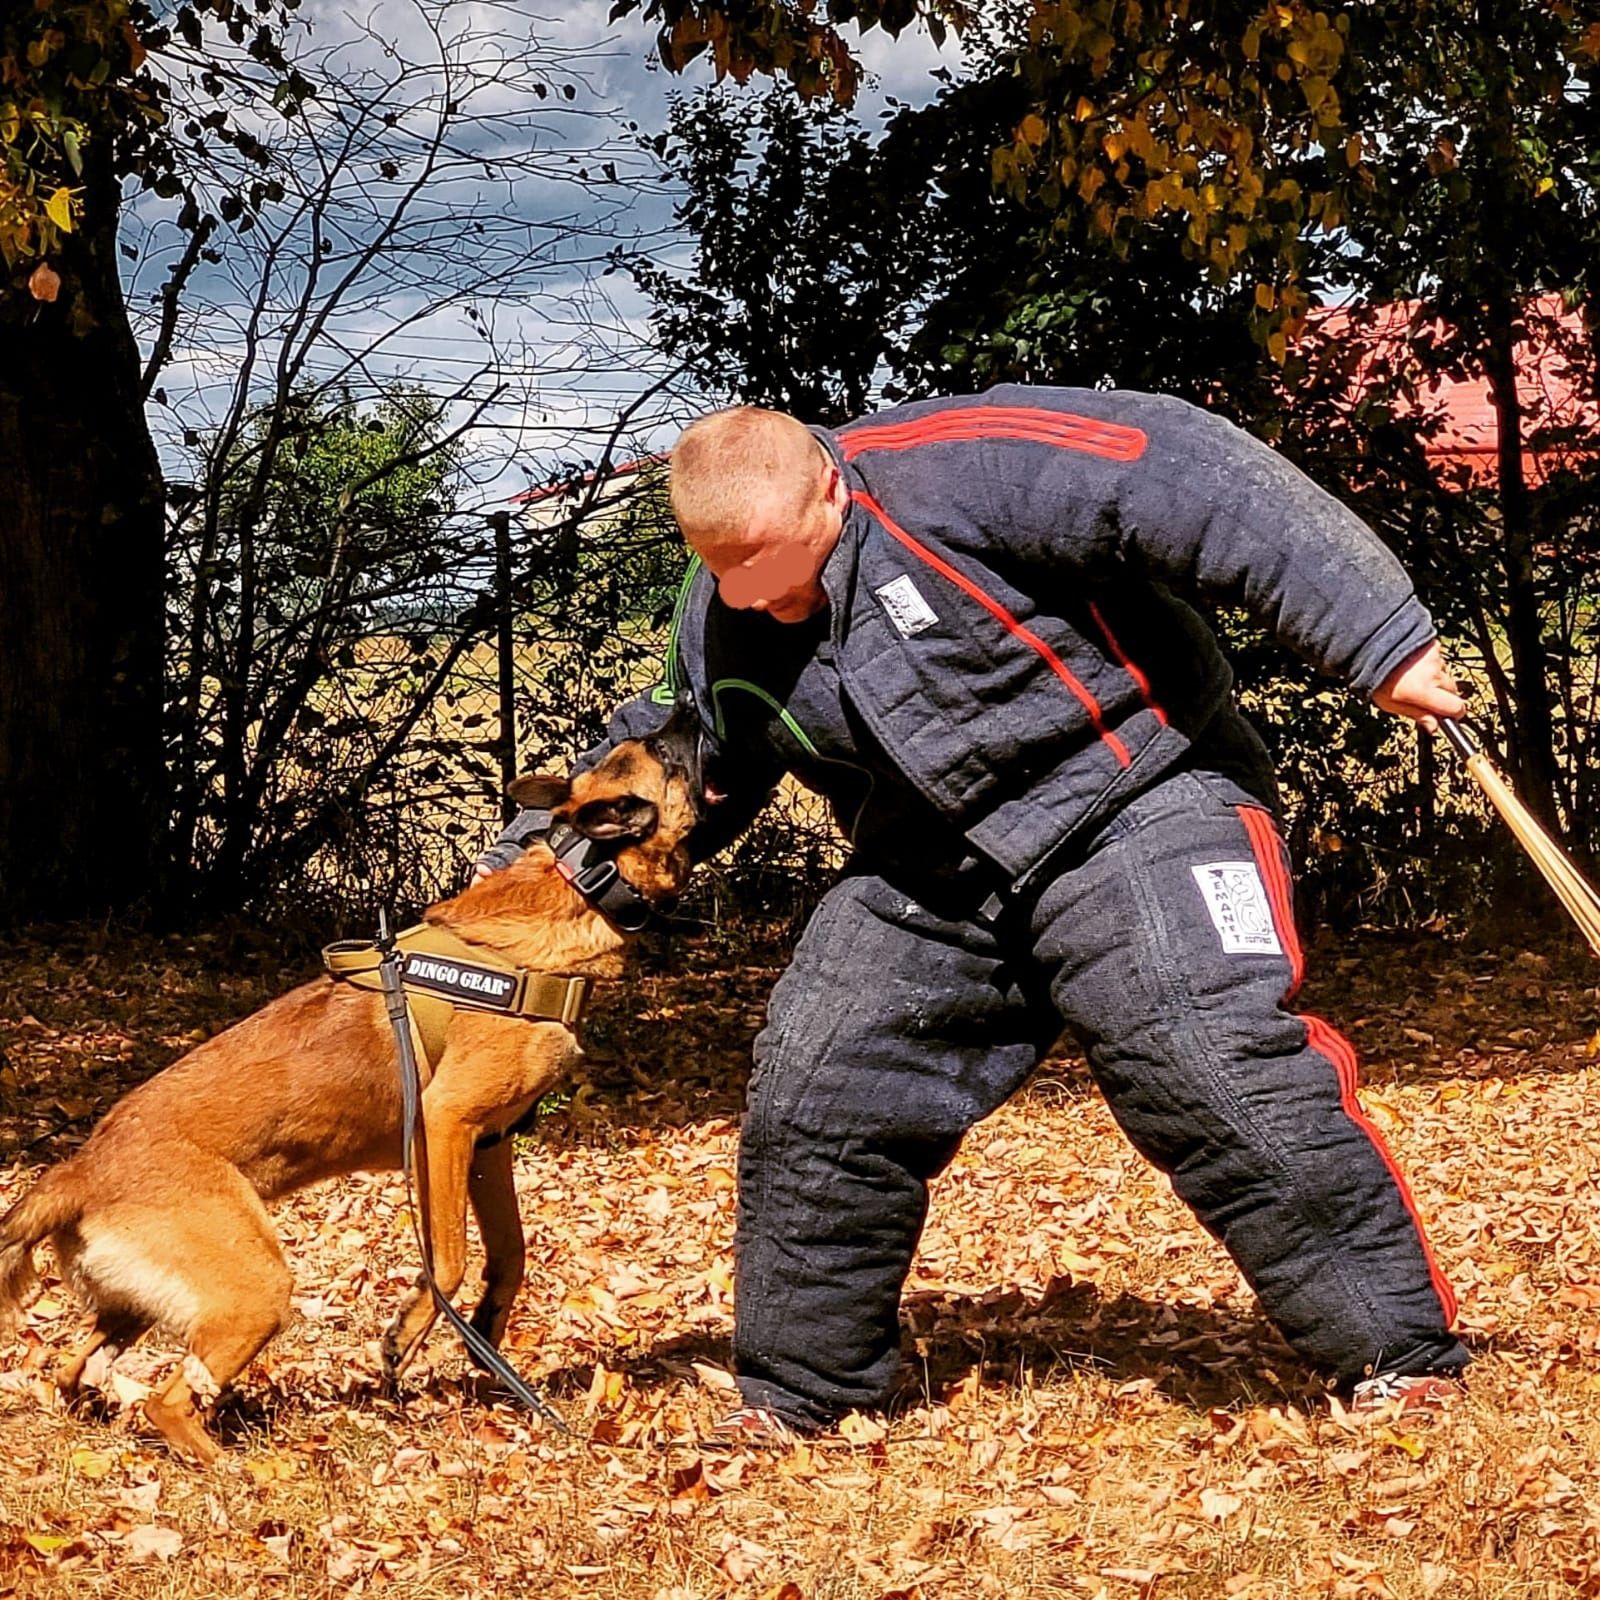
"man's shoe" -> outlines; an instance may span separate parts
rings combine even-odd
[[[1465,1397],[1465,1387],[1456,1377],[1439,1373],[1405,1374],[1379,1373],[1356,1384],[1347,1411],[1352,1416],[1370,1416],[1391,1412],[1436,1414],[1446,1410]]]
[[[737,1408],[720,1419],[713,1427],[707,1442],[725,1449],[789,1449],[803,1442],[813,1430],[803,1429],[766,1407],[748,1404]]]

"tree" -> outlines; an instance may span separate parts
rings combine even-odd
[[[456,813],[496,792],[487,742],[447,714],[477,647],[495,625],[494,558],[486,516],[505,503],[510,459],[538,438],[541,390],[556,374],[551,354],[534,343],[561,315],[571,361],[600,365],[604,306],[593,286],[561,299],[628,229],[630,140],[607,120],[575,112],[582,49],[544,45],[532,29],[488,27],[442,0],[423,0],[295,45],[292,63],[319,91],[277,135],[262,203],[209,231],[164,219],[126,230],[143,272],[171,263],[145,309],[146,381],[171,470],[168,753],[175,779],[172,824],[178,909],[207,911],[272,902],[304,876],[362,878],[410,899],[430,888],[406,848],[405,803],[418,813],[412,829],[468,827]],[[194,181],[184,192],[186,219],[224,216],[226,196]],[[566,423],[557,434],[569,452],[582,430]],[[523,323],[530,304],[544,319],[531,332]],[[409,375],[419,370],[446,374],[426,385]],[[571,185],[583,203],[551,201]]]
[[[1186,223],[1169,210],[1107,226],[1086,207],[994,190],[983,164],[1034,103],[1024,67],[1029,41],[996,26],[969,76],[951,82],[930,107],[898,112],[875,141],[824,112],[798,164],[805,197],[784,196],[782,209],[827,220],[771,238],[779,203],[769,151],[796,138],[767,112],[709,94],[679,108],[665,154],[688,197],[679,215],[694,237],[694,266],[677,278],[645,271],[665,346],[745,400],[800,393],[849,362],[857,385],[878,374],[886,397],[983,387],[994,381],[1105,382],[1176,392],[1225,411],[1274,442],[1357,507],[1404,555],[1465,655],[1477,643],[1509,728],[1538,727],[1538,693],[1525,698],[1495,657],[1499,640],[1514,636],[1516,570],[1535,631],[1561,629],[1540,654],[1569,709],[1560,721],[1563,811],[1581,833],[1594,809],[1581,751],[1596,654],[1582,631],[1592,526],[1575,472],[1557,474],[1523,510],[1533,541],[1509,539],[1503,496],[1440,481],[1427,458],[1429,374],[1485,370],[1489,341],[1470,286],[1515,280],[1506,298],[1519,320],[1528,292],[1564,283],[1579,289],[1592,261],[1596,211],[1586,107],[1565,86],[1584,34],[1572,15],[1551,24],[1542,12],[1507,56],[1519,78],[1513,98],[1525,146],[1548,154],[1544,168],[1500,171],[1516,244],[1488,216],[1486,183],[1471,192],[1437,147],[1485,86],[1460,60],[1489,51],[1460,15],[1437,19],[1445,34],[1401,39],[1396,14],[1351,31],[1342,88],[1347,115],[1372,129],[1356,153],[1291,139],[1258,158],[1303,193],[1341,191],[1336,226],[1295,235],[1295,271],[1307,296],[1411,297],[1414,338],[1395,361],[1372,319],[1350,318],[1336,334],[1303,320],[1291,346],[1261,336],[1284,241],[1268,230],[1224,268],[1197,251]],[[1417,780],[1406,778],[1406,751],[1376,719],[1356,716],[1240,633],[1233,642],[1247,694],[1272,717],[1304,845],[1317,836],[1365,846],[1320,863],[1366,882],[1435,821],[1425,741]],[[749,330],[780,314],[800,327],[818,308],[786,305],[785,287],[808,283],[813,259],[866,261],[854,294],[886,309],[880,336],[781,377],[746,356]],[[1082,63],[1054,83],[1063,98],[1105,89]],[[1509,429],[1511,468],[1519,472],[1526,430]],[[1382,774],[1371,788],[1351,781],[1353,769]],[[1484,257],[1490,230],[1503,239],[1493,262]],[[1538,794],[1539,775],[1524,768],[1523,784]],[[817,361],[804,339],[794,357]]]
[[[174,146],[159,127],[165,95],[145,64],[146,41],[164,37],[144,10],[114,0],[10,8],[0,26],[0,283],[0,460],[7,464],[0,519],[0,916],[67,916],[155,900],[163,889],[165,786],[161,755],[161,478],[142,410],[139,361],[118,279],[117,234],[121,183],[134,174],[159,187],[174,183]],[[243,38],[245,8],[200,0],[177,17],[198,38],[198,11],[233,12],[229,26]],[[273,32],[260,27],[251,48],[270,59]],[[282,19],[283,8],[258,4],[257,13]]]
[[[0,312],[0,460],[7,464],[0,502],[0,824],[0,915],[67,915],[129,903],[154,893],[160,881],[163,789],[160,755],[161,498],[158,465],[140,414],[137,356],[119,292],[114,226],[73,230],[66,200],[69,179],[96,215],[116,217],[118,172],[113,152],[102,137],[61,130],[72,166],[43,197],[17,187],[20,148],[47,135],[36,126],[65,93],[48,69],[72,47],[100,48],[125,71],[134,50],[120,30],[94,32],[90,7],[78,7],[86,37],[64,39],[36,69],[16,71],[53,42],[44,14],[12,14],[0,35],[0,54],[9,65],[0,94],[0,137],[6,145],[8,193],[0,194],[0,250],[13,281]],[[30,246],[53,245],[54,267],[30,260]],[[16,284],[25,265],[31,293]],[[27,212],[36,197],[43,224]]]
[[[429,707],[441,661],[432,653],[441,622],[471,608],[471,594],[447,593],[482,545],[482,529],[452,523],[462,452],[460,433],[450,431],[441,400],[397,388],[369,408],[342,394],[310,393],[295,408],[291,447],[270,450],[270,470],[259,469],[279,417],[269,408],[256,413],[226,449],[216,436],[208,493],[182,493],[169,536],[169,608],[180,624],[169,636],[169,679],[176,693],[172,739],[175,865],[189,886],[184,899],[209,912],[259,901],[327,844],[350,835],[349,815]],[[475,612],[473,638],[485,624]]]
[[[1475,641],[1508,738],[1520,792],[1549,823],[1565,818],[1585,831],[1595,822],[1587,769],[1586,715],[1558,717],[1558,698],[1573,698],[1571,661],[1592,653],[1585,636],[1572,632],[1574,589],[1590,583],[1585,527],[1570,471],[1536,489],[1524,466],[1539,423],[1518,374],[1518,346],[1534,338],[1585,374],[1578,387],[1595,391],[1594,262],[1600,258],[1600,117],[1592,82],[1600,57],[1600,4],[1568,4],[1533,8],[1460,0],[1452,5],[1380,6],[1353,19],[1346,100],[1350,122],[1368,128],[1347,209],[1352,281],[1370,299],[1405,301],[1412,306],[1413,389],[1436,373],[1487,377],[1498,418],[1498,449],[1492,494],[1479,489],[1457,496],[1438,557],[1455,568],[1462,630]],[[1590,310],[1590,338],[1583,341],[1531,309],[1537,296],[1553,291]]]
[[[261,897],[340,835],[404,742],[433,715],[426,695],[414,695],[357,766],[325,761],[316,771],[336,788],[291,826],[266,803],[282,771],[282,735],[311,723],[299,710],[340,686],[327,641],[361,622],[369,537],[356,456],[312,447],[346,425],[387,437],[399,426],[382,405],[421,360],[448,375],[428,389],[429,423],[403,451],[446,452],[462,511],[453,524],[421,518],[408,537],[434,541],[428,628],[447,633],[432,693],[494,621],[483,597],[492,568],[479,500],[518,451],[539,445],[546,390],[567,367],[627,365],[613,316],[588,272],[629,227],[631,145],[620,122],[582,104],[584,47],[544,44],[540,27],[433,0],[397,1],[365,21],[324,15],[316,32],[288,29],[290,5],[214,0],[178,6],[165,28],[138,5],[86,0],[43,7],[0,33],[0,134],[7,156],[0,217],[21,231],[0,237],[14,290],[3,312],[38,345],[4,341],[0,431],[12,477],[2,517],[33,517],[37,526],[7,538],[0,764],[8,778],[0,870],[9,915],[62,915],[166,897],[169,915]],[[306,505],[307,482],[289,469],[309,452],[347,505],[317,557],[344,571],[307,613],[290,569],[313,559],[312,545],[285,546],[287,507]],[[144,401],[170,476],[171,697],[162,723],[162,487]],[[18,96],[27,125],[13,128],[6,95],[31,72],[50,89]],[[585,449],[586,425],[575,418],[557,430],[564,457]],[[102,519],[111,489],[140,512]],[[539,344],[558,325],[567,337],[559,354]],[[98,843],[114,836],[123,846],[108,867]],[[109,754],[119,775],[116,789],[100,780]],[[71,180],[78,166],[103,187]]]
[[[628,261],[635,279],[655,303],[654,326],[663,349],[680,353],[691,371],[711,393],[725,388],[731,375],[742,400],[781,408],[816,422],[837,422],[864,410],[879,357],[888,350],[908,297],[898,269],[908,254],[899,233],[907,204],[879,184],[867,137],[830,108],[807,110],[777,91],[759,101],[710,95],[675,105],[670,133],[652,142],[685,192],[675,216],[694,244],[687,271],[641,255]],[[725,316],[730,302],[741,309],[736,317]]]

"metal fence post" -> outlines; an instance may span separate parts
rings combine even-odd
[[[489,516],[495,542],[495,586],[497,639],[498,747],[502,796],[502,818],[509,823],[518,809],[517,803],[503,793],[517,775],[517,749],[515,715],[513,608],[511,558],[510,511],[500,509]]]

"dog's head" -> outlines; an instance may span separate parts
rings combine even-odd
[[[660,732],[643,739],[621,742],[591,769],[569,778],[540,773],[517,778],[507,791],[522,806],[550,809],[554,821],[564,822],[599,845],[615,860],[618,872],[653,905],[662,906],[675,899],[687,883],[692,866],[687,840],[704,811],[705,795],[701,738],[693,714],[677,709]]]

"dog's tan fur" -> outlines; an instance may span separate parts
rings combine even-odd
[[[238,1375],[287,1320],[291,1279],[265,1204],[323,1178],[401,1165],[401,1104],[393,1039],[380,994],[324,979],[303,986],[202,1045],[120,1100],[74,1157],[54,1168],[0,1222],[0,1320],[10,1316],[33,1279],[32,1246],[48,1236],[65,1275],[97,1315],[92,1335],[55,1372],[66,1395],[77,1392],[90,1356],[102,1347],[124,1348],[151,1326],[162,1325],[183,1340],[189,1357],[144,1407],[150,1421],[177,1449],[206,1462],[219,1451],[204,1425],[206,1401]],[[523,1237],[514,1194],[510,1140],[476,1151],[478,1141],[508,1128],[547,1092],[578,1054],[572,1032],[558,1024],[461,1009],[451,1019],[442,1054],[423,1094],[428,1216],[437,1280],[453,1296],[464,1275],[466,1205],[472,1204],[486,1248],[485,1290],[471,1320],[481,1333],[498,1344],[523,1275]],[[551,851],[536,842],[515,865],[430,908],[425,918],[504,962],[538,972],[609,977],[619,971],[622,938],[555,869]],[[699,812],[691,781],[640,744],[626,743],[573,783],[541,777],[519,780],[511,792],[526,804],[556,804],[556,814],[594,836],[622,840],[617,868],[647,898],[658,902],[679,892],[689,872],[686,838]],[[392,1321],[384,1340],[385,1367],[396,1377],[418,1348],[437,1312],[420,1282]]]

